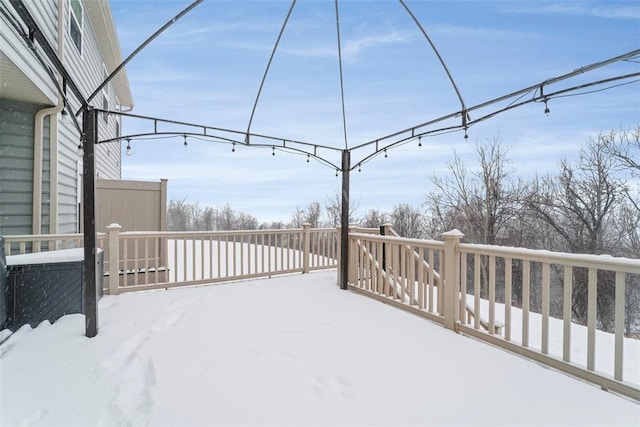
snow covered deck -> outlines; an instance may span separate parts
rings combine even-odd
[[[459,425],[639,425],[640,405],[527,360],[453,332],[395,308],[336,287],[335,271],[211,286],[142,292],[104,297],[100,303],[100,334],[93,339],[84,338],[84,316],[67,315],[53,325],[43,324],[34,329],[22,328],[0,346],[0,425]]]

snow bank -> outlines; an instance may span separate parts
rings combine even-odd
[[[0,425],[409,425],[639,425],[640,405],[490,346],[456,334],[428,321],[336,287],[334,271],[223,285],[105,296],[100,303],[100,333],[95,339],[84,338],[84,318],[80,315],[65,316],[53,325],[45,323],[35,328],[23,327],[0,346]]]

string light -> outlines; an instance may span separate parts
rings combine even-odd
[[[384,150],[384,157],[387,158],[388,158],[387,151],[386,147]]]
[[[235,152],[235,144],[236,146],[235,141],[232,145],[232,152]]]
[[[306,164],[307,163],[311,162],[310,161],[310,154],[307,154]]]
[[[545,107],[544,114],[547,116],[549,116],[550,112],[550,110],[547,103],[548,103],[548,99],[545,98],[544,101]]]
[[[358,167],[358,172],[361,172],[361,165],[359,162]]]
[[[131,155],[132,151],[130,144],[130,138],[126,138],[127,144],[126,151],[126,155],[129,156]]]
[[[275,156],[275,147],[272,146],[272,156]]]
[[[184,139],[184,150],[186,151],[188,147],[187,137],[186,134],[183,135]]]
[[[81,143],[79,143],[77,147],[77,151],[78,155],[82,155],[83,153],[83,147]]]
[[[468,140],[469,137],[467,131],[467,127],[465,127],[464,130],[464,139],[467,140]]]
[[[421,140],[421,136],[419,136],[418,139],[419,140],[418,147],[421,148],[422,146]]]
[[[336,172],[335,176],[338,177],[338,170],[339,172],[338,168],[336,168]]]

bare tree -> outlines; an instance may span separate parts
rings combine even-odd
[[[596,138],[589,139],[581,149],[577,160],[574,165],[564,160],[560,162],[560,173],[554,177],[546,177],[536,180],[527,199],[527,206],[532,214],[548,224],[560,239],[561,247],[553,248],[575,253],[604,254],[615,254],[617,249],[607,237],[613,233],[611,229],[615,224],[615,213],[624,195],[624,185],[617,179],[615,159],[607,148],[608,135],[602,134]],[[598,272],[597,310],[598,320],[604,330],[610,330],[613,324],[613,303],[615,291],[612,276],[606,272]],[[572,308],[574,316],[581,324],[587,321],[587,298],[588,294],[587,273],[586,269],[574,269],[572,289]]]
[[[508,167],[507,149],[498,138],[483,144],[476,144],[476,150],[480,166],[477,172],[469,173],[463,160],[454,152],[454,159],[447,164],[449,174],[445,177],[433,175],[429,178],[434,188],[427,194],[426,203],[431,213],[431,227],[434,232],[440,233],[455,228],[460,229],[465,235],[465,241],[487,244],[510,244],[503,238],[509,234],[506,230],[522,211],[518,196],[523,190],[524,184],[511,178],[513,170]]]
[[[617,161],[618,170],[628,173],[631,178],[640,181],[640,125],[634,129],[628,130],[613,131],[608,134],[602,136],[606,149]],[[625,192],[630,201],[636,209],[640,211],[640,184],[635,190],[626,186]]]
[[[336,191],[332,196],[328,196],[325,206],[326,215],[328,219],[326,225],[333,228],[337,227],[341,224],[342,202],[342,197],[340,192]],[[349,224],[358,223],[357,212],[359,208],[359,201],[350,200],[349,209]]]
[[[388,216],[385,212],[381,212],[377,209],[370,209],[363,217],[360,222],[360,226],[367,228],[375,228],[380,226],[388,222]]]
[[[321,210],[321,206],[319,202],[315,201],[310,203],[307,207],[303,208],[297,207],[292,214],[292,217],[289,226],[293,228],[300,228],[306,223],[310,223],[312,228],[316,228],[320,226]]]
[[[411,238],[423,238],[425,233],[425,228],[426,224],[424,215],[417,209],[406,203],[402,203],[395,206],[389,218],[394,230],[402,237]]]
[[[250,230],[257,229],[258,225],[257,219],[251,215],[240,212],[236,212],[228,204],[218,208],[208,207],[203,209],[199,207],[198,203],[188,203],[186,199],[180,200],[172,199],[169,204],[167,211],[167,216],[168,230],[173,231],[234,230]]]

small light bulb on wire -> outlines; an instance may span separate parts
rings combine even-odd
[[[310,156],[308,153],[307,156],[306,163],[309,163],[310,161]]]
[[[233,143],[232,146],[232,152],[235,152],[235,143]]]
[[[336,168],[336,172],[335,176],[338,177],[338,168]]]
[[[548,103],[548,101],[546,98],[544,101],[545,107],[544,114],[547,116],[549,116],[550,112],[550,110],[547,103]]]
[[[129,156],[131,155],[132,151],[132,149],[130,145],[130,138],[128,138],[126,139],[127,143],[126,150],[126,155]]]
[[[421,148],[422,146],[421,140],[421,136],[419,136],[418,139],[419,140],[418,147]]]
[[[272,147],[272,156],[275,156],[275,147]]]
[[[464,139],[467,140],[468,140],[469,136],[468,135],[467,130],[465,127],[464,134]]]
[[[358,172],[361,172],[361,165],[359,162],[358,167]]]
[[[79,145],[78,143],[77,150],[77,154],[79,155],[83,155],[83,147],[81,143]]]
[[[183,134],[184,140],[184,150],[187,151],[188,145],[186,133],[184,136]]]
[[[387,151],[386,147],[384,150],[384,157],[387,158],[388,158]]]

